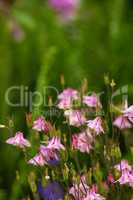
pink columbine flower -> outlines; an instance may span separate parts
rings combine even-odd
[[[124,116],[129,118],[133,118],[133,106],[131,106],[127,108],[123,111]]]
[[[56,137],[53,137],[48,143],[47,148],[51,149],[60,150],[65,150],[64,144],[63,146],[61,143],[60,138]]]
[[[126,170],[131,171],[132,170],[132,166],[130,165],[129,164],[127,160],[120,160],[122,161],[118,164],[114,166],[114,168],[121,172],[122,171]]]
[[[37,131],[39,132],[44,131],[44,132],[48,132],[50,128],[50,124],[49,123],[45,121],[44,117],[39,117],[38,119],[33,122],[33,127],[32,128]]]
[[[120,163],[120,164],[114,166],[114,168],[121,172],[121,177],[116,181],[114,182],[119,182],[121,185],[126,184],[127,184],[131,187],[133,187],[133,170],[131,165],[129,165],[128,161],[124,160],[123,159]]]
[[[31,147],[31,145],[29,141],[23,137],[23,133],[21,132],[17,132],[15,136],[10,138],[6,140],[6,143],[9,144],[22,148],[29,147]]]
[[[62,93],[58,95],[59,102],[57,106],[58,106],[58,108],[66,110],[67,109],[68,109],[72,108],[73,102],[74,100],[78,100],[79,98],[79,96],[78,91],[70,88],[66,89],[62,92]]]
[[[105,198],[99,194],[97,193],[92,189],[91,189],[87,192],[87,196],[82,200],[105,200]]]
[[[95,95],[97,94],[94,94],[90,96],[83,96],[83,103],[90,107],[92,107],[96,108],[97,106],[101,106],[101,105],[97,96]]]
[[[68,21],[73,19],[75,15],[77,8],[79,4],[79,0],[49,0],[49,3],[51,7],[53,7],[54,10],[58,13],[61,18],[63,18],[63,21]]]
[[[46,163],[47,165],[47,163],[42,154],[40,153],[38,153],[38,154],[33,157],[33,158],[28,161],[28,163],[33,165],[36,166],[41,166],[41,167],[45,165]]]
[[[78,91],[70,88],[69,88],[67,89],[66,89],[61,93],[58,95],[58,99],[60,100],[69,99],[77,100],[79,97]]]
[[[69,194],[71,194],[75,199],[76,200],[84,200],[85,196],[86,198],[87,192],[89,189],[89,187],[86,183],[85,177],[84,176],[82,177],[81,178],[79,185],[77,184],[73,184],[73,185],[69,190]]]
[[[59,158],[56,150],[51,148],[49,148],[43,145],[40,145],[40,152],[44,159],[48,162],[51,160],[59,160]]]
[[[120,178],[116,181],[114,182],[119,182],[121,185],[126,184],[127,184],[132,187],[133,187],[133,173],[129,172],[131,171],[125,170],[121,172],[123,173],[122,174]]]
[[[97,117],[93,120],[91,120],[87,121],[87,125],[90,129],[94,130],[94,131],[98,136],[100,133],[104,133],[104,130],[102,126],[102,119],[99,117]]]
[[[122,115],[118,117],[117,117],[113,123],[113,125],[122,130],[124,129],[131,128],[132,128],[132,126],[127,117],[123,115]]]
[[[57,105],[59,109],[64,109],[62,110],[70,109],[72,106],[72,102],[70,98],[65,98],[67,99],[63,99],[59,101],[58,105]]]
[[[86,119],[81,111],[77,110],[66,110],[64,113],[64,114],[68,120],[70,125],[73,126],[79,127],[80,126],[84,125],[86,121]]]
[[[78,149],[80,151],[84,153],[84,152],[89,153],[92,148],[92,145],[93,139],[90,133],[86,132],[86,133],[85,132],[78,134],[74,134],[72,138],[72,146],[74,149]]]

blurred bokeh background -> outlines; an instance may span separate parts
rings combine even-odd
[[[46,86],[50,85],[60,89],[60,76],[64,76],[66,86],[79,88],[84,78],[88,79],[88,87],[97,91],[102,90],[104,83],[103,78],[106,73],[114,79],[118,87],[125,85],[129,85],[129,100],[133,101],[133,83],[132,79],[133,73],[133,0],[80,0],[74,19],[63,20],[58,11],[52,7],[49,0],[0,0],[0,106],[0,123],[6,123],[10,118],[14,118],[16,130],[20,129],[25,131],[25,114],[28,110],[28,107],[20,108],[13,108],[7,105],[5,101],[5,93],[8,88],[14,85],[18,86],[23,85],[29,87],[29,90],[33,91],[39,88],[43,85]],[[25,189],[16,183],[16,171],[19,165],[19,153],[14,152],[10,147],[5,146],[4,142],[7,137],[7,131],[0,130],[0,200],[9,199],[15,200],[19,199]],[[11,98],[17,103],[19,95],[13,94]]]

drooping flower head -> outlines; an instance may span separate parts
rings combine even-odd
[[[42,154],[40,153],[38,153],[38,154],[33,157],[33,158],[28,161],[28,163],[33,165],[36,166],[40,166],[41,167],[45,165],[46,163],[47,165],[47,163]]]
[[[32,147],[31,146],[30,142],[26,139],[24,137],[22,132],[17,132],[15,136],[10,138],[6,140],[6,143],[9,144],[22,148],[28,147]]]
[[[61,93],[58,95],[58,99],[61,100],[68,99],[77,100],[79,97],[78,91],[71,88],[67,88],[69,89],[66,89]]]
[[[58,96],[59,101],[58,106],[60,109],[64,109],[64,110],[72,108],[73,104],[74,99],[75,100],[78,100],[79,98],[79,96],[78,91],[70,88],[67,88],[69,89],[65,89],[62,93],[61,92]]]
[[[87,126],[91,129],[98,135],[101,133],[104,133],[104,130],[102,126],[102,119],[99,117],[97,117],[93,120],[88,120],[87,122]]]
[[[101,106],[99,99],[96,94],[92,94],[91,96],[83,96],[83,103],[90,107],[92,107],[96,108],[97,106]]]
[[[38,119],[33,122],[33,127],[32,128],[37,131],[40,132],[42,131],[47,132],[49,131],[51,127],[49,123],[45,121],[47,120],[44,119],[44,117],[39,117]]]
[[[124,116],[129,118],[133,118],[133,106],[131,106],[127,108],[123,111]]]
[[[133,125],[129,122],[128,118],[123,115],[122,115],[118,117],[117,117],[113,123],[113,125],[122,130],[125,129],[133,127],[131,126]]]
[[[114,168],[121,172],[121,174],[120,178],[116,181],[114,182],[119,182],[121,185],[126,184],[127,184],[132,187],[133,187],[133,170],[131,165],[129,165],[128,161],[124,160],[123,159],[120,163],[120,164],[115,165]]]
[[[51,149],[60,150],[65,150],[65,149],[64,145],[62,145],[59,137],[53,137],[48,143],[47,148]]]
[[[69,121],[69,125],[77,127],[84,125],[86,121],[86,119],[82,112],[79,110],[68,110],[64,112],[64,114],[68,120]]]
[[[74,183],[73,185],[69,190],[69,194],[71,194],[75,199],[76,200],[84,200],[85,196],[86,197],[88,189],[89,191],[89,187],[86,183],[86,180],[84,176],[82,176],[80,180],[80,183],[78,184]]]
[[[72,146],[74,149],[78,149],[80,151],[84,153],[84,152],[89,153],[92,148],[92,145],[93,139],[90,133],[88,132],[84,132],[79,134],[74,134],[72,138]]]
[[[87,196],[82,200],[105,200],[105,198],[99,194],[97,193],[92,189],[90,189],[87,194]]]

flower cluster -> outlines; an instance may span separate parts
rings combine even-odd
[[[94,92],[89,95],[83,93],[82,96],[76,89],[68,88],[58,95],[58,102],[56,109],[60,110],[63,115],[60,119],[60,127],[56,126],[53,122],[49,122],[42,115],[30,122],[31,126],[29,140],[25,139],[23,132],[17,132],[14,136],[7,139],[6,143],[17,147],[23,150],[28,166],[34,169],[39,168],[44,173],[41,177],[37,174],[35,182],[37,191],[42,199],[55,200],[71,199],[80,200],[101,200],[110,199],[110,195],[109,191],[111,187],[116,187],[118,181],[121,185],[126,184],[129,188],[133,188],[133,167],[129,164],[127,160],[123,160],[119,139],[119,135],[123,133],[125,129],[131,129],[133,121],[133,106],[127,106],[123,109],[118,108],[120,115],[117,116],[117,113],[109,113],[111,120],[106,119],[106,114],[104,115],[102,104],[98,95]],[[6,128],[6,125],[1,125],[1,128]],[[119,159],[120,163],[116,164]],[[110,126],[113,129],[110,131]],[[119,134],[117,133],[119,128]],[[118,171],[120,176],[118,177]]]

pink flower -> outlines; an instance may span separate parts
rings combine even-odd
[[[124,116],[129,118],[133,118],[133,106],[131,106],[127,108],[123,111]]]
[[[38,119],[34,121],[33,126],[32,128],[37,131],[42,132],[40,131],[48,132],[50,129],[50,124],[49,123],[45,121],[44,117],[39,117]]]
[[[113,125],[122,130],[122,129],[131,128],[132,126],[128,119],[128,118],[123,115],[122,115],[118,117],[117,117],[115,121],[114,120]]]
[[[84,152],[89,153],[92,148],[92,144],[93,140],[92,135],[91,137],[90,133],[86,132],[88,133],[83,132],[83,133],[73,135],[72,140],[72,147],[75,149],[77,149],[84,153]]]
[[[97,96],[95,95],[97,94],[94,94],[90,96],[83,96],[83,103],[90,107],[94,107],[101,106],[101,105]]]
[[[48,143],[47,148],[52,149],[61,150],[65,150],[64,144],[63,146],[60,141],[60,138],[56,137],[53,137]]]
[[[89,189],[89,187],[86,183],[85,177],[84,176],[82,177],[81,178],[79,185],[77,184],[73,184],[73,185],[69,190],[69,194],[71,194],[75,199],[76,200],[84,200],[84,199],[86,196],[87,192]]]
[[[105,200],[105,198],[99,194],[97,193],[92,189],[90,189],[87,194],[87,196],[82,200]]]
[[[33,158],[28,161],[28,163],[36,166],[44,166],[46,163],[47,165],[47,163],[44,158],[42,154],[40,153],[38,153],[38,154],[33,157]]]
[[[7,143],[21,148],[30,147],[31,147],[31,145],[29,141],[23,137],[23,133],[21,132],[17,132],[15,136],[8,139],[6,142]]]
[[[67,89],[66,89],[60,94],[58,96],[59,101],[58,106],[60,109],[65,109],[63,110],[68,109],[72,108],[73,102],[74,100],[78,100],[79,98],[79,96],[78,91],[70,88],[69,88]]]
[[[81,111],[77,110],[68,110],[64,112],[64,114],[69,121],[69,123],[71,126],[75,126],[78,127],[85,124],[86,120],[86,119],[82,113]]]
[[[123,173],[122,174],[120,178],[116,181],[114,182],[118,182],[122,185],[125,184],[129,184],[129,186],[133,187],[133,173],[129,172],[131,171],[125,170],[121,172]]]
[[[87,126],[91,129],[98,135],[101,133],[105,133],[104,132],[102,125],[102,119],[99,117],[97,117],[93,120],[91,120],[87,121]]]
[[[62,110],[70,109],[72,106],[72,102],[70,98],[65,98],[67,99],[63,99],[59,101],[58,105],[57,105],[59,109],[64,109]]]
[[[43,145],[41,145],[40,148],[40,152],[44,159],[48,162],[51,160],[59,160],[59,158],[57,153],[58,152],[53,149],[51,149],[47,147],[46,147]]]
[[[77,0],[59,0],[61,1],[57,0],[49,0],[50,7],[51,5],[59,15],[59,16],[63,18],[63,21],[67,21],[73,19],[75,15],[76,9],[77,11],[77,7],[79,3],[79,1]]]
[[[79,97],[78,91],[70,88],[66,89],[62,92],[62,93],[58,95],[58,99],[61,100],[63,100],[66,99],[64,100],[68,99],[77,100]]]
[[[119,171],[123,171],[126,170],[131,171],[132,170],[132,166],[130,165],[129,164],[127,160],[123,160],[118,164],[113,167]]]
[[[121,185],[126,184],[127,184],[132,187],[133,187],[133,170],[131,165],[129,165],[128,161],[124,160],[122,160],[120,164],[116,165],[115,168],[116,169],[121,172],[121,177],[116,181],[114,182],[119,182]]]

